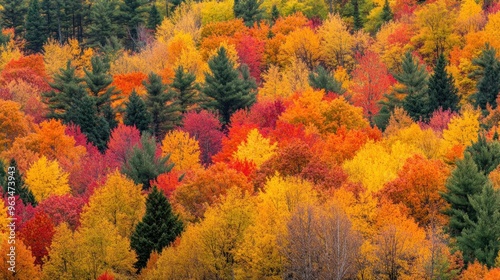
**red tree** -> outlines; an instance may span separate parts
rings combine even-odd
[[[54,226],[51,220],[48,215],[42,212],[37,212],[33,218],[27,222],[23,229],[20,231],[19,235],[22,240],[27,247],[30,248],[32,253],[35,258],[35,264],[39,265],[43,265],[43,258],[48,255],[50,246],[55,232]]]
[[[50,216],[55,226],[58,226],[61,222],[66,222],[73,231],[78,227],[80,215],[82,211],[84,205],[84,201],[82,198],[76,197],[67,194],[62,196],[52,196],[45,200],[41,202],[37,208],[37,212],[42,212]]]
[[[123,125],[125,124],[120,124],[112,131],[108,145],[108,149],[106,152],[106,159],[110,167],[114,168],[122,165],[126,158],[126,154],[140,141],[140,133],[138,129],[134,127]]]
[[[257,83],[260,83],[260,78],[263,58],[264,50],[264,46],[265,42],[259,39],[248,35],[244,35],[239,39],[237,43],[236,48],[240,62],[246,64],[249,68],[251,76],[255,79]]]

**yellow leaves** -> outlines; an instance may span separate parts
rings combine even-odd
[[[421,152],[429,159],[436,159],[439,155],[439,150],[441,141],[431,129],[422,130],[418,124],[412,124],[408,127],[400,130],[386,139],[385,142],[389,144],[399,141],[414,147],[415,151]]]
[[[26,183],[33,193],[37,202],[40,202],[53,195],[63,195],[70,192],[70,188],[68,182],[68,174],[62,170],[57,161],[50,161],[43,155],[39,160],[32,164],[26,174]]]
[[[188,49],[193,48],[195,48],[195,43],[191,35],[187,34],[188,33],[179,32],[166,42],[166,44],[168,52],[168,59],[169,63],[175,63],[180,57],[182,53]]]
[[[267,71],[262,75],[265,82],[258,92],[258,100],[272,100],[284,98],[288,98],[293,92],[290,84],[285,74],[281,71],[279,67],[272,64]]]
[[[188,133],[178,130],[168,132],[162,142],[162,156],[170,155],[169,161],[175,164],[174,165],[173,170],[182,171],[192,170],[201,168],[200,159],[200,150],[198,141],[195,139],[190,137]]]
[[[234,18],[233,7],[234,2],[230,0],[224,0],[222,1],[211,1],[200,3],[201,7],[201,20],[203,25],[211,22],[215,22],[226,21]]]
[[[14,59],[18,59],[22,57],[22,54],[20,50],[16,45],[14,40],[12,39],[4,46],[0,46],[0,70],[3,70],[6,65],[12,60]]]
[[[269,139],[262,136],[257,129],[252,129],[249,133],[245,142],[241,143],[238,147],[237,151],[233,155],[237,160],[245,161],[254,162],[258,169],[260,166],[274,155],[277,148],[277,143],[271,144]]]
[[[168,58],[166,45],[160,42],[156,42],[149,45],[143,49],[140,53],[132,54],[125,52],[117,59],[111,64],[110,70],[110,74],[114,75],[117,74],[122,74],[138,72],[147,73],[145,74],[152,72],[159,73],[167,67],[169,66],[167,59]]]
[[[461,5],[460,10],[458,14],[456,28],[459,33],[463,35],[467,34],[467,33],[479,31],[483,17],[482,14],[482,9],[481,5],[474,0],[464,0]]]
[[[347,26],[339,15],[331,15],[323,24],[318,31],[321,41],[321,49],[323,58],[330,68],[336,68],[338,65],[350,69],[354,63],[354,59],[352,49],[355,44],[355,40],[348,30]]]
[[[320,56],[320,41],[318,35],[314,31],[307,27],[295,30],[287,35],[285,43],[281,46],[279,55],[278,56],[279,60],[282,65],[288,65],[293,57],[299,59],[307,65],[309,69],[313,69],[317,64],[319,60]]]
[[[20,104],[15,102],[6,100],[0,99],[0,152],[3,151],[8,150],[11,146],[15,138],[24,136],[28,133],[29,129],[28,122],[24,114],[22,113]]]
[[[0,263],[0,278],[6,280],[35,280],[40,279],[40,268],[34,265],[35,258],[32,255],[31,251],[24,244],[20,239],[16,239],[16,244],[9,244],[7,240],[4,240],[0,245]],[[14,245],[15,247],[15,268],[16,274],[7,269],[12,266],[9,264],[10,256],[6,255],[11,253],[10,248]]]
[[[464,147],[468,146],[476,141],[478,136],[479,128],[479,112],[475,111],[469,107],[465,107],[463,111],[461,116],[458,116],[451,119],[447,129],[443,131],[443,139],[441,149],[442,154],[445,154],[449,151],[455,146],[460,146]]]
[[[72,66],[76,67],[80,72],[81,75],[83,72],[82,70],[85,66],[88,70],[91,66],[90,60],[93,55],[93,50],[87,48],[82,50],[76,39],[70,39],[67,44],[60,44],[56,41],[50,38],[45,44],[43,48],[44,52],[44,60],[47,73],[49,76],[53,76],[54,74],[59,72],[60,69],[65,68],[68,60],[71,60]]]
[[[171,20],[167,17],[165,17],[160,25],[158,26],[157,27],[155,35],[156,40],[161,43],[166,44],[174,35],[174,25]]]
[[[117,234],[128,240],[135,226],[141,219],[145,212],[145,199],[141,193],[141,187],[117,171],[113,172],[115,173],[110,174],[104,186],[98,188],[90,198],[89,203],[84,209],[81,218],[82,226],[90,228],[98,227],[102,220],[109,222],[114,227],[116,227]]]

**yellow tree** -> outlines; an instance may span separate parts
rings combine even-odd
[[[209,1],[200,3],[201,7],[201,20],[203,25],[207,24],[211,22],[215,22],[226,21],[234,18],[233,7],[233,1],[227,0],[222,1]]]
[[[286,37],[285,43],[281,46],[279,55],[278,57],[282,65],[286,65],[290,63],[290,59],[293,57],[299,59],[307,65],[310,70],[314,69],[318,62],[320,57],[320,41],[318,35],[314,31],[309,28],[302,28],[289,33]]]
[[[63,195],[70,192],[70,188],[68,182],[68,173],[63,171],[56,160],[52,161],[48,160],[44,155],[41,158],[32,164],[26,174],[26,182],[38,202],[40,202],[53,195]]]
[[[169,161],[175,164],[174,165],[173,170],[182,171],[197,169],[201,168],[200,159],[200,150],[198,141],[195,139],[190,137],[189,133],[179,130],[168,132],[162,142],[162,155],[165,156],[170,155]]]
[[[461,36],[464,36],[469,33],[479,31],[484,20],[482,13],[482,8],[480,4],[473,0],[466,0],[462,2],[456,21],[456,29]]]
[[[339,15],[331,15],[323,24],[318,31],[321,41],[320,49],[321,49],[323,59],[329,67],[333,69],[339,66],[349,69],[351,69],[354,63],[353,53],[352,49],[355,45],[355,40],[349,31],[346,24]]]
[[[277,99],[283,98],[287,98],[293,94],[292,88],[285,74],[278,66],[271,65],[268,70],[264,73],[262,75],[264,81],[263,86],[259,89],[257,98],[260,100],[269,100],[273,101]]]
[[[34,264],[35,259],[32,255],[31,252],[24,244],[20,239],[17,239],[15,245],[15,259],[14,264],[15,274],[10,270],[11,264],[9,264],[10,259],[11,249],[14,244],[9,244],[6,238],[1,244],[0,249],[1,256],[0,257],[1,264],[0,265],[0,277],[5,280],[29,280],[40,279],[40,268]]]
[[[277,148],[277,143],[271,144],[270,139],[265,138],[261,135],[257,129],[252,129],[248,134],[246,141],[241,143],[238,147],[237,151],[232,156],[239,160],[253,162],[259,168],[260,166],[274,155]]]
[[[11,101],[0,99],[0,152],[8,150],[12,145],[15,138],[25,136],[29,131],[29,124],[21,110],[21,104]]]
[[[443,139],[441,143],[441,152],[443,155],[450,151],[453,147],[458,146],[464,147],[468,146],[477,141],[477,136],[479,132],[479,112],[475,111],[469,107],[465,107],[461,115],[462,116],[456,116],[451,119],[447,129],[443,131]]]
[[[145,212],[145,199],[141,193],[141,186],[134,184],[134,182],[117,171],[109,175],[106,182],[102,187],[98,188],[90,198],[88,203],[84,208],[81,217],[82,226],[90,228],[97,227],[103,219],[107,221],[116,228],[119,235],[124,238],[129,238],[134,229],[136,224],[141,220]]]
[[[75,279],[80,277],[84,277],[80,269],[79,256],[77,253],[77,246],[74,234],[66,223],[61,223],[57,228],[50,247],[49,256],[46,261],[43,268],[43,279],[51,280],[52,279]]]

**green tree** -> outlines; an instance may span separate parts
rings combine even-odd
[[[144,190],[149,190],[150,186],[150,181],[156,179],[161,174],[169,172],[173,168],[173,164],[166,164],[170,156],[161,157],[157,156],[156,149],[157,145],[154,137],[147,133],[142,133],[140,144],[136,145],[131,152],[127,154],[126,159],[122,167],[122,173],[125,174],[137,184],[142,184]]]
[[[152,30],[156,30],[156,27],[161,24],[162,19],[159,12],[154,3],[152,3],[151,7],[149,10],[147,25],[147,28]]]
[[[251,27],[253,26],[255,22],[259,22],[262,18],[263,13],[263,9],[261,7],[263,0],[235,0],[233,8],[235,17],[240,18],[244,20],[246,26]]]
[[[277,4],[273,4],[272,6],[271,13],[271,22],[273,25],[280,16],[280,13],[276,5]]]
[[[171,90],[173,90],[177,99],[182,113],[187,112],[189,108],[196,104],[198,102],[197,97],[197,92],[199,89],[198,85],[195,80],[196,80],[196,76],[192,73],[184,70],[183,66],[179,66],[175,71],[175,76],[173,81],[171,85]]]
[[[29,6],[27,15],[25,29],[26,27],[26,35],[25,33],[26,44],[25,48],[30,52],[37,53],[41,51],[46,40],[46,35],[44,31],[43,22],[40,12],[40,5],[38,0],[31,0]]]
[[[19,170],[17,163],[15,159],[11,159],[9,165],[6,167],[2,160],[0,160],[0,185],[2,186],[4,198],[9,192],[8,186],[9,188],[8,181],[9,183],[8,177],[10,176],[14,177],[14,181],[15,183],[14,187],[15,191],[15,195],[18,195],[25,205],[32,204],[30,205],[36,206],[37,202],[32,192],[29,188],[25,183],[22,175]],[[7,173],[9,167],[14,167],[14,173],[12,174]]]
[[[180,108],[177,101],[175,99],[175,92],[167,90],[167,85],[163,84],[160,76],[154,73],[149,73],[148,80],[143,82],[147,92],[146,100],[145,103],[148,111],[151,116],[151,130],[158,139],[163,139],[163,137],[167,132],[180,124],[181,119],[180,112]]]
[[[381,15],[380,16],[381,19],[383,23],[387,22],[393,19],[393,14],[390,7],[388,0],[385,0]]]
[[[146,9],[145,4],[143,0],[124,0],[120,7],[120,22],[125,29],[125,45],[128,49],[133,50],[137,50],[142,47],[139,41],[139,26],[145,22],[145,17]]]
[[[354,26],[354,30],[359,30],[363,28],[363,21],[361,17],[359,5],[358,0],[352,0],[353,12],[353,18]]]
[[[414,58],[410,52],[407,52],[404,57],[402,63],[402,72],[395,75],[396,80],[403,86],[395,90],[396,93],[405,95],[402,105],[412,119],[416,121],[427,118],[431,112],[429,112],[430,103],[429,97],[427,93],[428,75],[424,65],[418,63]]]
[[[467,147],[466,152],[470,153],[479,170],[485,174],[486,176],[497,167],[500,163],[500,142],[496,141],[487,142],[484,135],[478,135],[478,141]]]
[[[98,114],[102,114],[106,106],[109,106],[112,101],[118,100],[118,95],[120,92],[113,86],[111,86],[112,80],[113,82],[112,76],[108,74],[109,69],[109,65],[105,63],[103,59],[97,56],[91,57],[91,64],[92,68],[91,70],[83,69],[85,74],[84,79],[90,95],[95,99]]]
[[[25,1],[21,0],[5,0],[1,2],[3,8],[1,11],[1,15],[4,27],[7,28],[14,28],[14,35],[17,39],[21,36],[24,30],[24,20],[27,10],[25,3]]]
[[[428,84],[429,106],[429,114],[431,114],[440,107],[444,110],[450,109],[451,111],[456,112],[458,111],[458,106],[459,100],[458,91],[454,84],[454,79],[452,75],[447,73],[446,68],[446,62],[445,58],[443,54],[441,54],[438,59],[433,74],[430,78]]]
[[[146,202],[146,212],[141,222],[138,223],[131,237],[131,248],[136,251],[138,259],[135,266],[139,271],[145,267],[150,256],[153,251],[161,253],[163,249],[168,246],[180,235],[183,230],[184,226],[182,222],[179,218],[173,211],[171,206],[164,193],[159,191],[155,186],[152,191],[148,196]]]
[[[464,218],[467,227],[463,230],[461,235],[457,237],[457,244],[463,254],[465,263],[471,263],[477,260],[481,263],[486,265],[490,268],[494,267],[497,256],[500,249],[500,224],[497,222],[500,221],[500,194],[498,190],[494,190],[490,183],[483,187],[482,193],[471,196],[470,203],[476,214],[476,218],[472,219],[465,213]]]
[[[465,218],[466,214],[471,221],[476,221],[476,211],[470,201],[469,197],[481,193],[483,187],[488,184],[488,178],[480,171],[469,153],[466,153],[464,159],[457,162],[456,166],[446,183],[446,192],[440,194],[443,198],[450,206],[444,212],[449,218],[447,230],[451,237],[457,237],[461,235],[463,229],[467,227],[468,223]]]
[[[218,110],[223,122],[226,126],[229,122],[232,114],[239,109],[247,108],[253,104],[256,100],[255,93],[250,82],[249,74],[245,82],[245,77],[241,78],[238,72],[228,57],[225,48],[221,47],[218,51],[216,56],[209,61],[210,72],[205,72],[205,84],[203,90],[204,94],[211,99],[203,106],[209,109]]]
[[[107,45],[109,39],[113,36],[117,35],[118,30],[118,26],[116,23],[118,16],[118,3],[114,1],[104,0],[96,0],[92,5],[90,11],[90,23],[88,27],[88,40],[87,42],[89,47],[98,47],[102,48]]]
[[[500,91],[500,63],[496,57],[496,50],[487,43],[481,54],[481,56],[473,60],[473,65],[477,66],[480,68],[471,74],[472,77],[480,78],[477,84],[477,92],[472,96],[475,106],[479,107],[483,110],[486,110],[487,104],[491,104],[492,108],[496,108],[497,106],[496,98]]]
[[[142,98],[133,90],[126,105],[125,113],[123,121],[125,125],[134,126],[142,133],[149,131],[150,121],[151,123],[151,117]]]
[[[334,93],[341,94],[345,93],[345,89],[342,88],[342,84],[335,79],[326,69],[319,65],[314,72],[309,73],[309,85],[316,89],[322,89],[326,92],[330,92]]]

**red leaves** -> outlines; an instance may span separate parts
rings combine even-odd
[[[120,167],[125,161],[127,153],[140,141],[140,133],[138,129],[134,127],[123,125],[125,124],[119,124],[111,133],[110,139],[108,145],[108,149],[106,152],[106,159],[109,164],[112,168]]]
[[[35,258],[35,264],[39,265],[43,265],[43,258],[48,255],[50,246],[52,242],[52,239],[55,233],[54,225],[48,215],[42,212],[37,212],[33,218],[27,222],[24,228],[20,231],[19,235],[20,237],[28,248],[31,248],[32,253]]]
[[[265,41],[259,39],[248,35],[245,35],[239,39],[236,45],[236,48],[240,62],[246,64],[249,68],[251,76],[255,79],[257,83],[260,83],[260,78],[263,59]]]
[[[66,222],[70,228],[70,229],[75,230],[79,225],[79,220],[82,209],[84,205],[84,200],[78,197],[74,197],[68,194],[61,196],[52,196],[41,202],[37,208],[38,212],[42,212],[46,214],[51,217],[51,221],[57,226],[61,223]]]

